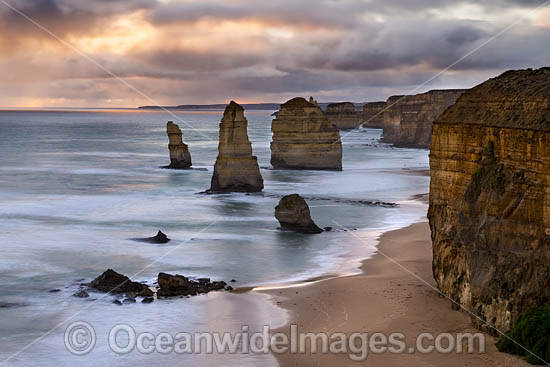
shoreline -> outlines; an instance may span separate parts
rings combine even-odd
[[[287,325],[274,331],[289,334],[291,324],[297,325],[301,332],[344,333],[348,335],[356,332],[372,334],[378,332],[388,335],[394,332],[404,333],[407,347],[415,344],[415,339],[418,334],[427,332],[436,335],[443,333],[479,333],[472,326],[469,317],[466,313],[452,309],[450,301],[444,298],[434,289],[435,283],[432,276],[431,262],[432,258],[429,224],[425,221],[416,223],[404,228],[385,232],[379,237],[376,253],[371,257],[362,261],[361,273],[357,275],[324,278],[316,281],[268,289],[255,289],[255,291],[270,295],[273,303],[287,312],[289,319]],[[365,362],[352,362],[347,354],[274,354],[280,366],[333,366],[352,365],[395,366],[398,362],[410,366],[465,366],[529,366],[526,362],[514,356],[498,352],[494,345],[497,339],[485,334],[485,353],[442,354],[436,352],[428,354],[391,354],[370,354]],[[428,286],[393,262],[394,260],[429,284]]]

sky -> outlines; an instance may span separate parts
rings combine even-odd
[[[295,96],[313,96],[320,102],[352,101],[359,102],[383,100],[393,94],[415,94],[438,88],[470,88],[507,70],[550,65],[550,3],[540,7],[544,0],[463,1],[459,0],[218,0],[203,1],[183,0],[0,0],[0,107],[136,107],[142,105],[166,105],[223,103],[233,100],[243,103],[266,102],[283,102]]]

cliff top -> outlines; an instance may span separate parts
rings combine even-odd
[[[550,131],[550,68],[546,67],[537,70],[529,69],[508,71],[497,77],[488,80],[463,94],[454,105],[449,108],[437,119],[436,124],[455,124],[464,123],[500,127],[518,128]]]
[[[281,105],[281,109],[284,108],[308,108],[315,107],[315,105],[309,102],[304,98],[300,97],[296,97]]]

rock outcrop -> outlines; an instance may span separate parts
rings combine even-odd
[[[167,132],[169,139],[169,144],[168,146],[170,154],[170,165],[163,168],[176,169],[189,169],[192,165],[191,156],[188,149],[187,145],[183,143],[182,138],[182,133],[178,125],[173,123],[170,120],[167,124]]]
[[[429,217],[433,242],[433,273],[439,289],[467,310],[479,316],[484,322],[474,318],[475,325],[489,332],[494,332],[491,326],[503,331],[508,331],[521,313],[534,306],[541,306],[550,300],[550,68],[535,70],[510,71],[488,81],[463,94],[456,103],[438,118],[434,124],[430,155],[431,179]]]
[[[148,287],[143,284],[136,282],[131,281],[129,278],[111,269],[109,269],[92,281],[89,285],[89,287],[103,292],[107,292],[115,294],[121,293],[132,292],[138,293],[142,291]]]
[[[310,103],[303,98],[299,97],[290,100],[282,105],[278,114],[272,122],[273,141],[271,143],[271,163],[274,168],[282,169],[342,170],[342,146],[339,131],[326,117],[322,110],[315,104]]]
[[[207,278],[202,278],[195,281],[181,275],[173,275],[159,272],[157,280],[159,288],[157,292],[158,297],[190,296],[207,293],[211,291],[222,290],[226,287],[226,283],[222,281],[216,281],[212,282]]]
[[[449,89],[451,90],[433,90],[426,93],[408,96],[392,96],[387,100],[384,113],[383,137],[382,141],[400,147],[429,148],[431,138],[433,121],[450,106],[454,104],[459,97],[466,91],[464,90]]]
[[[252,156],[252,147],[248,137],[247,130],[248,122],[244,115],[244,109],[239,105],[233,101],[226,107],[220,124],[218,154],[214,168],[214,171],[209,192],[213,193],[234,192],[260,192],[263,188],[263,182],[256,156]]]
[[[333,123],[338,129],[343,130],[350,129],[354,129],[358,127],[360,123],[359,117],[356,111],[354,103],[348,102],[343,102],[341,103],[331,103],[327,106],[325,110],[325,114],[331,123]]]
[[[384,128],[384,109],[386,106],[386,102],[369,102],[364,104],[363,109],[362,126],[366,127],[377,128]]]
[[[163,232],[159,230],[157,234],[153,237],[139,238],[133,239],[140,242],[144,242],[154,244],[162,244],[167,243],[172,240],[168,238]]]
[[[302,233],[311,234],[315,234],[323,232],[313,221],[311,217],[309,207],[304,199],[299,194],[291,194],[293,195],[288,195],[282,198],[275,209],[275,217],[279,222],[282,230],[290,230]]]

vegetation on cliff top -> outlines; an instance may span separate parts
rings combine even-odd
[[[528,310],[519,317],[512,330],[504,335],[496,344],[498,351],[523,356],[525,357],[528,363],[536,365],[546,365],[545,361],[550,361],[550,302],[544,306],[532,308]]]

